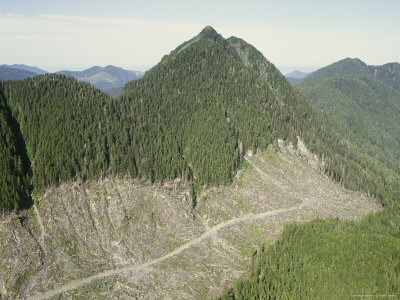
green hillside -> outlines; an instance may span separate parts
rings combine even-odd
[[[245,152],[264,149],[280,137],[296,144],[298,136],[302,137],[309,148],[325,162],[325,172],[349,188],[368,192],[390,204],[397,196],[397,175],[359,147],[343,137],[338,125],[324,114],[314,108],[309,101],[293,89],[281,73],[252,46],[240,39],[233,37],[225,40],[212,27],[206,27],[199,35],[184,43],[165,57],[142,78],[126,85],[119,99],[113,99],[89,85],[61,75],[49,74],[18,82],[4,82],[3,87],[6,101],[12,109],[13,115],[19,121],[32,165],[34,190],[41,191],[46,187],[63,181],[95,179],[109,174],[126,175],[156,181],[180,177],[194,183],[194,192],[203,184],[217,185],[230,182]]]
[[[141,168],[147,177],[152,176],[158,180],[169,178],[182,174],[201,184],[210,183],[214,184],[229,183],[243,154],[250,149],[264,148],[279,136],[283,138],[295,136],[294,131],[285,123],[286,113],[278,104],[273,90],[267,83],[259,79],[259,74],[246,66],[231,45],[211,28],[205,28],[198,36],[180,46],[153,68],[140,80],[131,82],[124,88],[120,102],[128,107],[120,110],[128,114],[122,117],[129,124],[136,124],[131,129],[130,137],[143,147],[136,161],[148,161],[149,169]],[[147,132],[145,137],[141,133],[144,127]]]
[[[387,80],[372,74],[368,66],[358,60],[347,59],[311,74],[299,86],[300,92],[294,89],[280,72],[253,46],[236,37],[225,39],[209,26],[199,34],[167,55],[141,79],[127,83],[118,99],[114,99],[89,85],[63,75],[47,74],[22,81],[1,83],[2,94],[1,111],[1,193],[0,209],[5,210],[28,206],[31,185],[37,194],[63,182],[96,180],[105,176],[134,177],[153,182],[181,178],[191,186],[193,207],[202,186],[230,184],[243,161],[243,154],[266,149],[280,138],[297,146],[298,136],[323,164],[322,171],[345,187],[367,193],[379,199],[386,208],[383,212],[366,218],[360,223],[332,221],[315,221],[310,224],[289,226],[275,246],[260,251],[254,262],[254,272],[245,280],[226,292],[224,297],[247,298],[287,298],[299,296],[306,298],[345,298],[354,293],[398,293],[399,264],[398,207],[400,191],[399,134],[399,97],[393,83],[395,76]]]
[[[341,124],[342,132],[350,140],[371,156],[376,158],[388,168],[398,173],[400,172],[400,120],[399,116],[400,110],[400,92],[392,88],[380,80],[380,76],[375,77],[366,64],[357,59],[345,59],[315,72],[296,86],[304,94],[320,109]],[[384,66],[375,68],[382,71],[375,74],[383,74]]]
[[[332,220],[316,220],[303,225],[291,225],[286,227],[279,240],[273,246],[260,248],[258,252],[254,257],[250,271],[246,278],[235,283],[233,287],[226,289],[220,299],[348,299],[364,297],[389,299],[398,297],[400,293],[400,274],[399,270],[400,258],[400,237],[398,229],[400,224],[399,209],[385,209],[384,211],[364,218],[361,222]]]
[[[98,177],[102,171],[109,168],[109,156],[107,142],[107,137],[113,134],[109,127],[112,123],[111,104],[109,97],[85,83],[79,83],[74,79],[59,75],[47,74],[23,81],[3,83],[4,94],[13,112],[14,117],[19,121],[22,134],[26,144],[26,150],[31,161],[33,174],[32,182],[36,191],[42,190],[49,185],[56,184],[62,181],[74,179],[86,179]]]
[[[390,63],[380,66],[369,66],[370,71],[373,75],[376,78],[397,90],[400,91],[400,64],[398,63]]]
[[[0,171],[0,211],[9,210],[17,208],[25,208],[31,205],[30,190],[30,167],[29,160],[26,154],[24,142],[21,135],[17,121],[12,117],[10,109],[6,104],[1,89],[0,91]]]
[[[400,292],[399,252],[400,242],[399,228],[400,218],[398,200],[388,202],[378,196],[386,206],[385,211],[366,217],[360,222],[345,222],[337,220],[326,221],[318,220],[302,225],[288,225],[276,244],[269,247],[261,247],[254,259],[248,275],[223,293],[220,299],[350,299],[354,297],[380,297],[387,298],[398,297]],[[359,149],[360,153],[353,157],[364,157],[365,161],[360,163],[367,167],[353,173],[354,176],[363,176],[368,169],[380,173],[384,179],[381,187],[376,183],[377,178],[371,179],[365,188],[389,189],[396,200],[399,187],[399,147],[400,127],[399,121],[400,105],[398,92],[394,89],[395,76],[390,77],[382,75],[387,69],[387,65],[381,67],[369,67],[358,59],[345,59],[315,72],[303,80],[297,87],[320,109],[329,115],[331,123],[353,149]],[[369,72],[375,68],[383,72]],[[350,166],[352,161],[347,160]]]

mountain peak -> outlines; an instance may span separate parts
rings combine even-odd
[[[215,29],[211,26],[207,26],[199,33],[202,34],[218,34]]]
[[[344,76],[358,77],[360,76],[371,75],[367,65],[364,62],[357,58],[346,58],[332,64],[322,68],[314,72],[309,76],[308,76],[301,82],[306,82],[318,79],[329,78],[338,78]]]
[[[214,40],[219,39],[223,39],[221,35],[212,27],[211,26],[207,26],[199,33],[199,37],[201,37],[210,38]]]

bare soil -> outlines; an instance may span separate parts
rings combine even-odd
[[[186,299],[211,298],[219,294],[222,289],[245,274],[254,252],[261,244],[275,242],[286,222],[303,222],[316,218],[338,217],[345,219],[356,219],[368,213],[381,209],[377,201],[363,194],[347,190],[319,172],[319,162],[302,147],[296,150],[289,146],[280,145],[280,149],[273,149],[247,157],[231,186],[204,187],[197,200],[197,204],[193,209],[188,186],[180,180],[158,184],[152,184],[130,179],[108,179],[87,183],[66,183],[37,197],[33,208],[18,215],[9,214],[0,218],[0,284],[1,298],[54,299],[64,298],[85,299],[89,298]]]

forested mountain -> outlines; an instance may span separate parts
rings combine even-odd
[[[109,90],[113,88],[123,87],[129,81],[137,79],[143,76],[143,72],[125,70],[121,68],[109,65],[105,67],[96,66],[86,70],[80,71],[69,71],[65,70],[56,72],[58,74],[62,74],[68,76],[73,77],[81,81],[85,81],[90,83],[94,86],[103,91]]]
[[[398,63],[390,63],[380,66],[369,66],[369,68],[372,73],[375,77],[376,78],[397,90],[400,91],[400,64]]]
[[[115,100],[86,84],[61,75],[44,75],[23,81],[3,83],[4,96],[15,117],[19,121],[32,165],[34,190],[39,191],[49,185],[62,181],[79,178],[84,180],[108,174],[128,175],[159,181],[181,177],[187,179],[196,185],[229,183],[245,152],[264,149],[279,137],[295,143],[300,135],[311,150],[326,162],[326,172],[346,186],[356,190],[361,189],[379,197],[386,203],[393,201],[396,177],[390,171],[340,135],[339,127],[331,124],[331,120],[312,106],[309,101],[291,87],[282,74],[253,47],[242,40],[234,37],[225,40],[210,27],[206,27],[200,34],[167,55],[140,80],[133,81],[126,85],[120,98]]]
[[[108,96],[86,83],[79,82],[74,79],[60,75],[48,74],[39,76],[23,81],[7,82],[3,83],[4,94],[15,118],[19,121],[29,157],[31,161],[33,170],[33,184],[36,190],[40,190],[50,184],[56,184],[61,181],[78,178],[87,179],[98,175],[104,169],[108,169],[108,160],[107,135],[112,135],[111,130],[107,131],[113,122],[108,119],[115,117],[112,112],[111,101]]]
[[[22,64],[15,64],[9,65],[3,64],[2,66],[11,68],[21,70],[27,71],[38,75],[47,74],[48,72],[39,68],[34,66],[30,66]]]
[[[183,44],[166,57],[155,67],[146,73],[142,80],[129,83],[123,92],[121,103],[132,103],[130,116],[140,116],[152,133],[151,135],[164,149],[176,149],[176,157],[182,162],[188,163],[195,179],[202,183],[208,182],[216,183],[229,181],[240,154],[249,150],[263,149],[278,137],[285,138],[294,142],[296,134],[302,136],[313,151],[326,161],[326,172],[337,180],[354,189],[363,189],[389,201],[396,195],[391,189],[396,187],[393,176],[384,176],[390,171],[380,166],[373,157],[364,154],[362,150],[341,137],[337,126],[323,114],[319,112],[301,95],[293,90],[282,74],[253,47],[242,40],[232,37],[226,41],[212,29],[207,27],[197,37]],[[225,145],[236,145],[238,154],[222,150],[219,142],[225,138]],[[224,121],[222,114],[232,131],[223,131]],[[212,111],[215,117],[211,119],[208,110]],[[181,135],[174,132],[180,132],[180,127],[185,128]],[[199,117],[202,122],[194,123]],[[144,112],[151,112],[145,118]],[[162,174],[158,169],[154,174]],[[211,128],[220,128],[216,132]],[[156,153],[149,157],[158,157]],[[189,132],[193,137],[186,137]],[[171,142],[174,147],[167,147]],[[168,135],[182,137],[172,138]],[[121,111],[129,112],[128,108]]]
[[[400,91],[394,88],[400,84],[400,78],[396,74],[398,64],[390,64],[379,67],[369,66],[357,59],[345,59],[321,69],[315,72],[303,80],[296,87],[302,91],[315,105],[340,123],[344,134],[353,142],[366,152],[375,157],[387,167],[398,173],[400,172]]]
[[[369,286],[368,292],[398,293],[399,279],[399,186],[398,107],[394,73],[388,77],[384,71],[371,73],[370,68],[360,61],[348,59],[311,74],[301,84],[300,89],[313,100],[318,109],[300,92],[294,89],[280,72],[253,46],[236,37],[225,39],[210,27],[206,27],[200,34],[176,48],[140,79],[127,83],[118,99],[112,98],[87,83],[60,74],[45,74],[21,81],[0,83],[2,92],[1,113],[1,187],[7,197],[1,199],[1,209],[6,211],[28,203],[31,185],[36,195],[61,182],[95,180],[106,176],[133,177],[153,182],[179,178],[191,186],[194,206],[196,195],[203,186],[229,184],[243,161],[244,154],[266,149],[280,138],[296,146],[299,136],[323,166],[323,172],[345,187],[371,194],[386,207],[382,213],[366,218],[360,223],[346,223],[339,221],[320,221],[288,227],[276,245],[266,250],[261,248],[253,266],[254,271],[248,279],[227,290],[224,297],[232,298],[293,297],[300,295],[304,298],[343,298],[365,286]],[[61,242],[75,256],[71,240]],[[98,232],[92,218],[93,228]]]
[[[13,68],[8,67],[4,66],[0,66],[0,81],[15,80],[21,80],[32,77],[36,76],[38,74],[24,70]]]
[[[399,257],[400,241],[399,231],[400,217],[399,201],[385,202],[386,206],[385,210],[365,218],[360,222],[345,222],[337,220],[325,221],[318,220],[302,225],[291,225],[286,227],[282,235],[275,245],[260,248],[253,261],[250,274],[225,291],[220,299],[267,299],[292,298],[317,299],[343,299],[353,295],[398,295],[400,291]],[[303,80],[296,86],[319,108],[329,115],[337,131],[350,143],[356,144],[367,155],[363,157],[373,157],[372,163],[380,169],[385,178],[396,178],[391,184],[385,183],[382,187],[386,189],[394,188],[391,193],[395,195],[399,185],[400,97],[397,89],[399,80],[396,74],[398,64],[389,64],[382,66],[368,66],[358,59],[345,59],[317,71]],[[360,176],[365,170],[360,170],[353,175]]]

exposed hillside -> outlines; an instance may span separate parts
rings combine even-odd
[[[103,91],[105,91],[114,88],[119,88],[124,86],[128,82],[142,77],[144,73],[142,72],[125,70],[121,68],[109,65],[105,67],[96,66],[86,70],[80,71],[69,71],[65,70],[57,72],[57,74],[62,74],[68,76],[73,77],[80,81],[85,81],[90,83],[94,86]]]
[[[168,298],[175,299],[192,298],[203,299],[218,295],[224,286],[241,277],[259,244],[273,242],[279,235],[285,222],[294,221],[302,222],[318,217],[359,218],[368,212],[380,209],[375,200],[364,195],[346,190],[319,172],[317,168],[318,162],[310,156],[300,156],[290,147],[282,146],[278,149],[271,148],[266,152],[246,158],[242,169],[235,178],[232,185],[206,189],[198,197],[198,204],[193,209],[190,197],[190,186],[179,180],[162,184],[150,184],[128,179],[122,180],[109,178],[85,184],[65,183],[56,188],[49,189],[44,195],[35,199],[37,206],[21,215],[19,219],[12,215],[1,217],[0,238],[0,265],[1,293],[4,299],[22,298],[33,299],[58,298],[136,298],[147,299]]]
[[[17,64],[9,65],[3,64],[2,66],[11,68],[15,69],[24,70],[29,72],[34,73],[37,75],[47,74],[48,72],[39,68],[34,66],[30,66],[22,64]]]
[[[0,81],[15,80],[22,80],[24,79],[33,77],[37,75],[36,73],[31,72],[19,69],[9,67],[1,66],[0,67]]]
[[[358,59],[345,59],[317,71],[306,78],[297,86],[317,107],[327,113],[341,124],[341,128],[344,135],[370,155],[376,158],[388,168],[400,174],[400,92],[385,83],[395,82],[395,76],[388,71],[384,73],[388,69],[395,70],[395,65],[387,65],[380,67],[369,67]],[[390,78],[383,74],[392,74]],[[375,71],[371,74],[370,69]],[[387,81],[382,83],[381,79]]]

